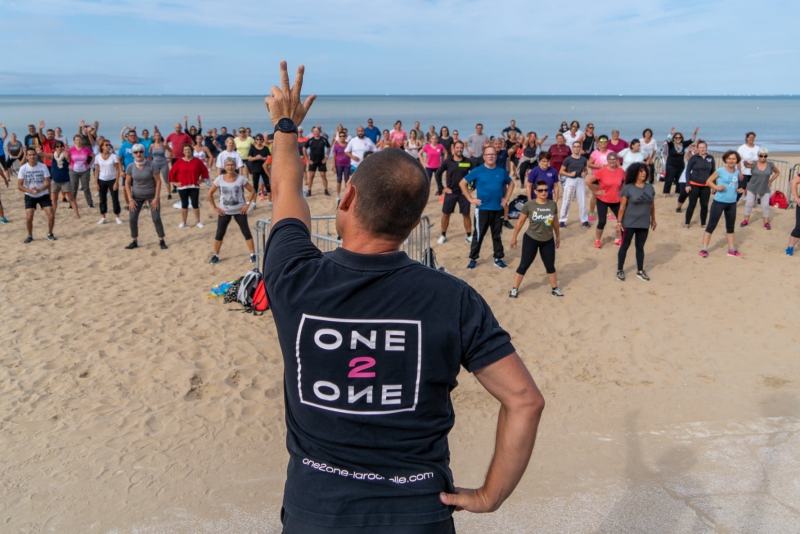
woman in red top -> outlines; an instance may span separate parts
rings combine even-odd
[[[616,217],[619,211],[621,198],[620,193],[625,180],[625,173],[619,165],[619,159],[616,153],[610,152],[607,157],[607,165],[595,171],[586,178],[586,183],[597,198],[598,223],[596,229],[595,248],[601,248],[601,240],[608,216],[609,208]],[[617,247],[621,245],[621,229],[617,227],[614,243]]]
[[[199,186],[200,180],[209,178],[208,169],[202,160],[193,156],[194,150],[192,144],[184,144],[182,148],[183,152],[183,157],[175,162],[169,172],[169,182],[176,186],[181,200],[181,211],[182,221],[178,227],[185,229],[190,199],[196,222],[196,227],[201,228],[204,226],[200,221],[199,198]]]

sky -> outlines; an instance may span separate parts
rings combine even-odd
[[[299,62],[306,66],[306,87],[319,94],[341,95],[554,95],[764,95],[800,93],[800,46],[794,21],[800,20],[800,3],[796,0],[621,0],[553,2],[526,0],[477,0],[307,1],[239,0],[232,2],[201,0],[0,0],[0,95],[42,94],[245,95],[266,94],[278,80],[277,63],[286,58],[292,70]]]

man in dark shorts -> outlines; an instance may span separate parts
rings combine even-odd
[[[275,193],[271,228],[263,263],[264,282],[283,356],[286,441],[289,457],[282,512],[283,534],[449,534],[454,532],[452,513],[457,510],[486,513],[497,509],[516,487],[530,458],[544,401],[528,371],[480,294],[460,279],[418,263],[398,249],[419,222],[431,190],[427,176],[420,163],[401,150],[384,150],[364,159],[352,177],[337,209],[336,226],[342,237],[342,247],[323,255],[310,240],[311,210],[302,194],[302,165],[297,152],[297,130],[316,95],[301,104],[302,66],[291,89],[285,63],[281,63],[282,88],[274,87],[266,101],[276,131],[273,152],[272,186]],[[455,421],[450,392],[454,386],[462,365],[501,403],[494,454],[484,485],[477,490],[454,487],[447,436]]]
[[[38,160],[36,148],[29,146],[26,150],[26,163],[21,166],[18,172],[18,189],[24,193],[26,216],[26,228],[29,236],[22,242],[28,244],[33,241],[33,220],[37,205],[42,207],[48,218],[48,228],[47,239],[54,242],[56,238],[53,234],[54,216],[50,194],[50,174],[46,166]]]
[[[309,193],[311,192],[315,175],[318,170],[321,176],[325,195],[329,196],[327,177],[327,155],[331,146],[327,138],[321,137],[321,129],[316,126],[312,128],[312,137],[308,138],[303,148],[304,156],[308,162],[308,176],[307,185]]]
[[[441,245],[447,241],[446,233],[449,226],[450,215],[454,213],[457,204],[459,208],[459,212],[463,218],[466,235],[465,241],[471,244],[472,236],[470,209],[470,204],[468,200],[463,194],[459,185],[461,180],[475,167],[470,160],[463,157],[464,145],[463,141],[457,141],[453,146],[453,154],[443,162],[436,172],[437,182],[441,182],[442,174],[446,172],[446,182],[443,190],[444,194],[441,225],[442,233],[437,242]]]

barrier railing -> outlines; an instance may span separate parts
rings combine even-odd
[[[790,206],[794,203],[794,196],[791,190],[791,182],[794,178],[800,174],[800,163],[794,165],[791,171],[789,178],[789,183],[785,189],[785,193]]]
[[[341,246],[342,242],[336,231],[335,224],[335,216],[331,215],[311,216],[311,240],[323,252],[329,252]],[[432,225],[428,217],[423,215],[418,226],[414,228],[409,236],[401,246],[401,250],[405,251],[410,258],[421,263],[425,263],[427,250],[430,249],[430,229]],[[271,219],[258,219],[255,225],[256,254],[258,255],[258,261],[259,269],[262,265],[266,241],[270,231]]]

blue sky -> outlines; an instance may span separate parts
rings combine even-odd
[[[277,62],[282,59],[307,65],[306,89],[322,94],[608,94],[643,95],[800,94],[799,47],[795,22],[800,19],[800,1],[696,0],[621,0],[553,2],[479,0],[305,1],[240,0],[233,2],[198,0],[0,0],[0,94],[266,94],[277,79]]]

